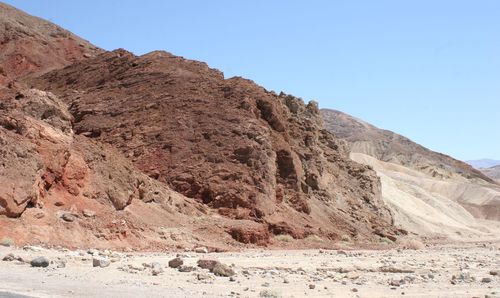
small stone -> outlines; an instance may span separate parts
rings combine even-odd
[[[109,266],[111,262],[107,259],[106,258],[94,257],[93,260],[93,267],[99,267],[104,268]]]
[[[87,209],[84,209],[82,212],[83,216],[88,218],[92,218],[95,217],[95,212],[91,210]]]
[[[208,249],[205,247],[198,247],[194,249],[194,252],[199,253],[206,253],[204,254],[208,253]]]
[[[178,271],[181,272],[192,272],[198,270],[196,269],[198,268],[191,266],[182,265],[178,267]]]
[[[482,278],[481,282],[484,283],[491,283],[492,281],[492,279],[488,277],[484,277],[486,278]]]
[[[163,268],[162,267],[159,263],[155,262],[156,263],[152,263],[152,269],[151,271],[153,276],[156,276],[164,272]]]
[[[182,265],[184,264],[182,263],[184,263],[182,259],[178,257],[177,257],[173,259],[168,262],[168,266],[172,268],[177,268]]]
[[[213,273],[218,276],[230,277],[231,276],[235,275],[235,271],[228,266],[220,263],[217,263],[211,271]]]
[[[90,249],[86,252],[89,254],[95,256],[99,255],[99,251],[95,249]]]
[[[45,218],[45,212],[41,210],[36,210],[38,211],[35,211],[34,215],[33,213],[34,218],[39,219],[43,218],[44,216]]]
[[[150,264],[151,267],[153,271],[155,270],[160,273],[163,272],[163,269],[160,263],[158,262],[154,262]]]
[[[48,267],[50,262],[47,258],[43,257],[38,257],[34,259],[30,262],[30,263],[32,267]]]
[[[275,290],[271,290],[265,289],[266,290],[262,290],[259,294],[260,297],[269,298],[279,298],[283,296]]]
[[[228,279],[232,282],[235,282],[237,280],[233,277],[231,277]]]
[[[283,281],[283,283],[288,284],[289,284],[289,280],[285,278]]]
[[[399,287],[406,282],[403,280],[391,280],[389,284],[390,286]]]
[[[205,269],[212,270],[215,266],[215,265],[219,263],[219,261],[210,259],[201,259],[197,261],[198,268],[199,267],[203,269]]]
[[[212,278],[213,277],[209,275],[204,273],[200,273],[198,274],[197,275],[197,279],[200,280],[208,280]]]
[[[13,255],[15,254],[10,253],[8,254],[1,260],[6,261],[13,261],[17,258]]]
[[[313,284],[309,284],[309,289],[315,289],[316,286]]]
[[[351,291],[354,292],[358,292],[358,289],[356,288],[352,288]]]
[[[488,273],[493,276],[497,276],[498,275],[498,271],[496,270],[492,270]]]
[[[61,216],[62,219],[67,222],[74,222],[76,220],[76,216],[70,213],[63,213]]]

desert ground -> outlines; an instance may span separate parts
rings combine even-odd
[[[249,250],[241,252],[210,253],[182,252],[146,253],[87,250],[47,249],[30,245],[22,248],[0,247],[0,254],[4,261],[0,261],[0,297],[14,297],[21,295],[35,297],[307,297],[500,297],[500,243],[495,242],[454,245],[435,245],[417,250],[395,249],[383,250]],[[199,259],[219,260],[225,269],[215,274],[208,269],[203,269],[198,266]],[[48,267],[33,267],[30,262],[41,255],[49,261]],[[169,261],[177,257],[184,263],[176,268],[169,267]]]

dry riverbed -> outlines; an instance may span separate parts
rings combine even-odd
[[[26,247],[22,248],[0,247],[0,273],[0,297],[17,297],[9,294],[17,294],[36,297],[238,297],[500,297],[500,252],[498,243],[457,245],[435,246],[420,250],[399,250],[373,251],[365,250],[347,251],[331,250],[275,251],[254,250],[235,253],[213,253],[195,252],[173,253],[130,253],[90,250],[73,251]],[[202,261],[198,260],[217,260],[220,262]],[[44,257],[33,262],[38,257]]]

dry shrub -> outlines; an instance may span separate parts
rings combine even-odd
[[[403,239],[399,244],[401,248],[405,249],[416,250],[420,250],[425,249],[425,245],[420,241],[416,239]]]
[[[275,235],[274,238],[275,240],[283,242],[290,242],[294,240],[294,239],[291,235],[285,234],[281,234],[279,235]]]

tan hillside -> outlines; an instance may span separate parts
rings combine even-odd
[[[372,125],[341,112],[330,110],[321,110],[325,126],[337,136],[347,141],[351,149],[351,158],[361,163],[369,165],[375,169],[382,182],[382,192],[384,201],[388,204],[393,212],[396,224],[418,234],[430,236],[442,236],[457,239],[471,239],[496,237],[500,218],[500,187],[483,174],[464,163],[442,154],[431,151],[394,132],[379,129]]]

